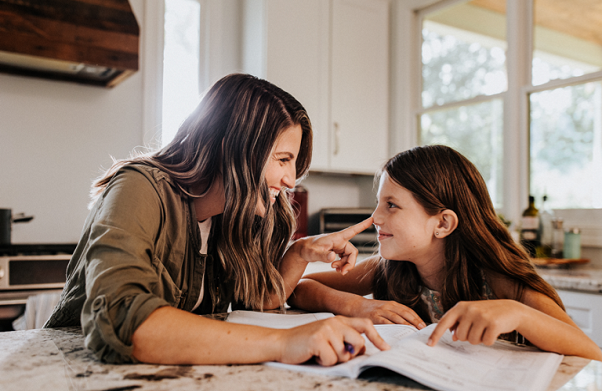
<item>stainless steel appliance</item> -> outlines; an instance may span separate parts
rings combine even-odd
[[[373,213],[373,209],[367,208],[325,208],[320,211],[320,233],[330,233],[342,230],[360,222],[370,217]],[[356,246],[360,252],[371,253],[376,251],[378,245],[377,238],[377,232],[374,226],[372,226],[350,240],[350,242]]]
[[[12,321],[22,314],[29,296],[47,292],[60,292],[64,286],[66,279],[66,268],[76,245],[72,244],[11,244],[7,245],[0,245],[0,331],[12,330]]]

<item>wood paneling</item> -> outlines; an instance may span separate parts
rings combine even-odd
[[[597,44],[602,46],[602,1],[598,0],[534,0],[534,20],[536,25],[540,26]],[[471,0],[469,4],[494,11],[499,13],[506,14],[506,0]]]
[[[112,78],[122,74],[130,74],[138,70],[139,28],[128,0],[0,0],[0,51],[94,66],[112,68],[118,71],[113,73],[110,80],[105,80],[101,82],[111,85]],[[36,70],[28,69],[16,72],[13,63],[1,70],[13,73],[27,74]],[[77,79],[77,75],[61,75],[61,78],[72,78]],[[38,76],[48,77],[48,70]]]

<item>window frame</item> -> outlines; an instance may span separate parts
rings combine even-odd
[[[392,97],[392,154],[418,145],[420,128],[420,116],[426,112],[467,104],[473,104],[502,97],[504,102],[503,147],[503,208],[499,211],[513,221],[518,221],[527,205],[529,190],[529,97],[531,93],[594,81],[602,81],[602,71],[571,78],[551,81],[534,87],[531,82],[533,43],[533,1],[506,0],[507,74],[508,90],[495,95],[479,96],[464,101],[432,106],[426,109],[422,108],[422,57],[421,53],[422,37],[422,18],[428,13],[460,3],[466,0],[411,0],[393,2],[393,14],[397,21],[393,26],[393,48],[392,69],[395,76]],[[582,229],[582,244],[587,247],[602,247],[602,209],[558,209],[554,212],[564,219],[566,227],[577,226]]]
[[[142,96],[143,102],[143,144],[152,149],[157,149],[161,147],[161,136],[160,129],[162,122],[163,67],[164,33],[164,15],[165,11],[164,0],[157,0],[150,2],[144,2],[144,22],[142,26],[141,42],[143,65],[141,68],[143,83],[143,92]]]
[[[204,0],[196,0],[201,6],[201,20],[199,58],[199,91],[205,91],[225,74],[239,71],[240,58],[238,37],[240,33],[239,6],[238,0],[222,0],[218,1]],[[163,81],[164,29],[165,0],[144,1],[144,22],[141,27],[142,72],[143,82],[143,105],[144,109],[143,122],[143,144],[155,150],[161,147],[161,140]]]

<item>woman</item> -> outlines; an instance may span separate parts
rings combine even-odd
[[[380,256],[365,261],[344,276],[331,272],[311,274],[297,286],[291,304],[312,311],[327,311],[342,315],[349,314],[370,318],[374,323],[392,323],[411,324],[420,329],[426,327],[426,323],[438,323],[430,338],[429,345],[435,346],[446,330],[452,330],[454,340],[468,341],[473,344],[493,344],[497,338],[516,338],[518,333],[540,349],[567,355],[576,355],[598,360],[602,360],[602,350],[579,329],[567,314],[556,291],[538,275],[524,250],[515,243],[495,212],[484,181],[475,166],[458,152],[446,146],[434,145],[414,148],[398,154],[387,162],[379,179],[378,204],[373,216],[378,235]],[[373,293],[375,300],[363,298]]]
[[[337,234],[300,240],[287,247],[295,226],[293,213],[285,189],[290,188],[307,173],[311,159],[312,135],[310,121],[304,108],[292,96],[266,81],[248,75],[234,74],[223,78],[212,87],[197,108],[182,125],[171,143],[156,153],[117,162],[93,186],[94,205],[86,222],[82,236],[67,270],[68,278],[61,299],[45,327],[81,325],[89,348],[103,361],[115,363],[134,362],[185,364],[253,363],[272,360],[299,364],[315,355],[326,366],[353,357],[345,348],[344,342],[353,344],[357,353],[363,346],[362,333],[366,333],[378,347],[387,348],[368,320],[336,318],[290,330],[275,330],[220,322],[196,315],[226,312],[229,306],[261,309],[281,307],[294,288],[309,261],[333,261],[338,254],[342,259],[332,264],[344,272],[354,267],[357,251],[347,240],[371,224],[370,220]]]

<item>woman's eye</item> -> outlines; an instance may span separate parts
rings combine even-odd
[[[390,208],[397,208],[397,204],[396,206],[395,204],[391,202],[387,202],[387,207]]]

